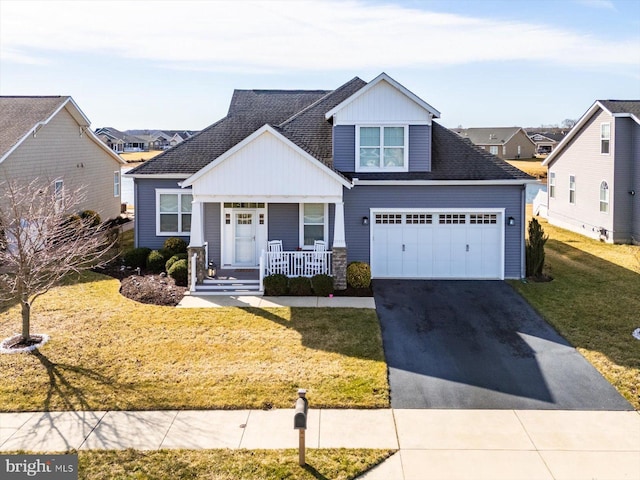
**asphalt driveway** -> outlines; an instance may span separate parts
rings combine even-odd
[[[562,337],[535,312],[524,299],[503,281],[374,280],[373,287],[377,312],[380,319],[384,349],[388,366],[391,392],[391,407],[397,408],[522,409],[606,410],[632,410],[632,406]]]

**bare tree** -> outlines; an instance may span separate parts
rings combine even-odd
[[[577,120],[575,119],[570,119],[568,118],[563,120],[561,125],[563,128],[570,129],[574,127],[577,122]]]
[[[16,302],[21,305],[22,322],[21,345],[29,345],[31,341],[30,327],[31,309],[34,301],[53,287],[60,284],[69,274],[81,272],[106,263],[113,258],[113,251],[107,228],[91,216],[79,216],[77,212],[84,198],[85,189],[56,188],[47,180],[37,179],[27,183],[11,180],[0,181],[0,301]]]

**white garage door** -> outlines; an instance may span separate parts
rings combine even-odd
[[[377,278],[404,278],[499,279],[503,278],[503,229],[502,212],[452,212],[438,211],[384,212],[372,212],[371,247],[371,259],[372,277]]]

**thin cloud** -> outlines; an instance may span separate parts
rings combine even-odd
[[[606,9],[610,10],[617,11],[617,10],[612,0],[575,0],[575,3],[591,8]]]
[[[218,2],[186,1],[162,4],[162,11],[171,14],[150,17],[149,2],[109,2],[106,16],[103,2],[13,2],[4,0],[0,23],[0,57],[2,61],[41,62],[43,58],[53,61],[57,56],[66,53],[90,53],[98,56],[147,60],[162,68],[246,72],[355,70],[465,64],[475,62],[533,61],[577,67],[606,66],[633,66],[640,60],[640,46],[637,38],[619,39],[614,42],[587,35],[534,23],[512,22],[437,13],[395,5],[366,4],[358,1],[340,2],[293,1]],[[592,0],[598,3],[611,3],[604,0]]]

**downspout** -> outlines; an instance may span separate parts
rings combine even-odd
[[[139,215],[137,211],[136,213],[136,208],[139,204],[138,197],[138,189],[137,178],[133,178],[134,188],[134,247],[137,248],[139,247]]]
[[[526,255],[525,251],[526,231],[526,223],[527,225],[526,216],[526,184],[523,184],[521,190],[521,218],[522,220],[521,235],[522,240],[521,245],[521,278],[526,278]]]

